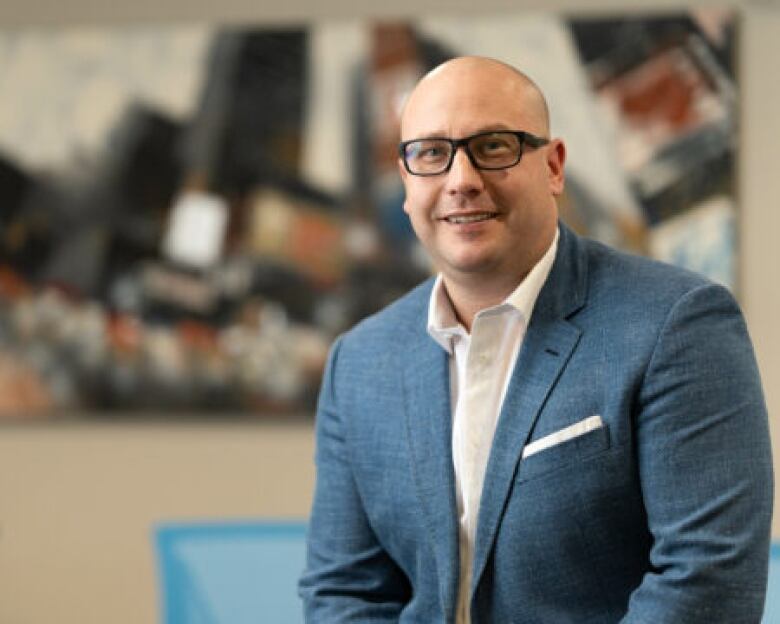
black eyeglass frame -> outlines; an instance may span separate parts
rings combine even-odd
[[[466,154],[470,162],[475,169],[492,171],[510,168],[517,165],[522,158],[523,149],[525,145],[535,149],[549,144],[549,140],[525,131],[493,130],[478,133],[458,139],[454,139],[446,137],[424,137],[401,142],[398,147],[399,155],[407,172],[412,175],[426,177],[440,175],[448,172],[452,165],[458,148],[463,146]],[[494,167],[480,165],[476,160],[469,147],[469,143],[477,137],[506,134],[517,136],[520,147],[516,160],[510,164]],[[421,141],[444,141],[450,144],[452,148],[447,164],[442,170],[429,173],[421,173],[412,171],[407,160],[406,150],[407,146]]]

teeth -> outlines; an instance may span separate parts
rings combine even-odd
[[[494,217],[494,213],[483,213],[479,214],[474,214],[458,216],[451,216],[446,219],[448,222],[456,224],[465,224],[477,222],[487,220]]]

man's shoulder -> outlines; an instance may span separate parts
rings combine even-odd
[[[554,318],[558,312],[568,316],[573,307],[580,321],[592,324],[601,324],[616,331],[634,331],[641,327],[646,334],[663,327],[670,314],[690,309],[700,311],[703,318],[712,309],[724,306],[734,312],[740,308],[727,288],[698,273],[652,259],[617,250],[602,243],[576,235],[562,226],[561,243],[556,263],[537,306],[553,314],[542,318]]]
[[[688,293],[706,287],[722,288],[707,277],[687,269],[646,257],[624,252],[590,239],[580,239],[583,250],[587,258],[589,290],[592,296],[604,297],[615,303],[625,301],[644,306],[654,302],[659,303],[666,302],[671,303]]]
[[[343,335],[342,341],[354,345],[385,345],[389,343],[396,344],[409,339],[411,335],[420,335],[426,332],[428,307],[434,278],[429,278],[384,308],[360,321]]]

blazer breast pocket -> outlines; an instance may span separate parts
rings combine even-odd
[[[591,456],[596,455],[608,449],[610,445],[609,431],[608,426],[599,420],[598,425],[592,428],[588,428],[584,433],[577,433],[570,437],[565,437],[565,430],[549,435],[553,438],[560,433],[564,433],[564,439],[559,442],[545,443],[545,438],[528,444],[523,458],[520,463],[517,478],[520,482],[528,480],[562,467],[577,464]],[[531,453],[527,452],[530,447]]]

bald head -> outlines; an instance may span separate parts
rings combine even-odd
[[[467,56],[455,58],[436,67],[423,77],[411,93],[404,106],[401,117],[401,133],[404,140],[420,136],[418,128],[421,116],[429,123],[431,115],[435,110],[444,111],[446,102],[463,111],[465,117],[469,111],[500,109],[504,116],[522,116],[524,127],[520,128],[545,137],[549,136],[549,113],[546,101],[540,89],[532,79],[518,69],[498,60],[484,57]]]

